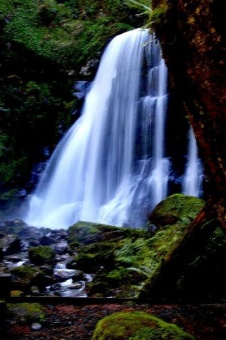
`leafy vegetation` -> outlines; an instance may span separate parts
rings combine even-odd
[[[140,11],[140,15],[142,15],[146,17],[147,18],[145,26],[151,29],[152,29],[152,27],[153,23],[160,22],[166,14],[168,7],[165,1],[164,1],[158,6],[153,9],[151,1],[145,0],[128,0],[128,5],[132,8],[138,9]]]

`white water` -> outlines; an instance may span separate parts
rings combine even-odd
[[[203,172],[202,165],[198,157],[198,151],[196,142],[193,130],[190,127],[189,134],[188,155],[185,174],[184,176],[183,183],[182,192],[185,194],[198,197],[200,194],[202,190],[202,182]]]
[[[165,157],[164,147],[165,143],[165,128],[167,104],[167,71],[159,46],[154,37],[149,35],[146,30],[138,29],[120,35],[113,39],[107,48],[101,60],[100,66],[90,91],[86,98],[81,118],[73,125],[57,147],[30,202],[30,207],[25,220],[29,225],[44,226],[55,228],[67,227],[80,220],[91,221],[122,226],[127,225],[137,227],[144,224],[147,216],[157,203],[166,197],[170,168],[169,159]]]

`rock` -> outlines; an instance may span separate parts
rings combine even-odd
[[[55,269],[54,272],[54,276],[62,280],[66,280],[75,276],[76,276],[76,270],[69,269],[63,268],[65,269]]]
[[[80,74],[84,76],[93,78],[93,77],[95,74],[99,64],[99,60],[96,58],[92,58],[94,59],[89,60],[86,65],[81,68],[80,73]]]
[[[5,221],[4,223],[5,225],[2,230],[7,234],[19,235],[21,231],[28,227],[27,226],[25,222],[19,219],[17,219],[13,221]]]
[[[68,231],[64,229],[60,229],[54,230],[55,229],[51,230],[50,234],[49,236],[53,238],[54,238],[55,242],[60,242],[58,241],[62,240],[66,239],[68,235]]]
[[[204,218],[202,224],[188,224],[202,206],[203,202],[197,198],[180,195],[173,195],[159,204],[153,212],[151,216],[160,229],[153,238],[157,240],[157,236],[165,233],[165,240],[161,247],[156,249],[159,257],[165,245],[169,248],[166,254],[167,256],[162,257],[162,262],[154,273],[149,276],[142,289],[139,296],[143,299],[150,299],[153,301],[162,301],[172,303],[210,303],[217,301],[225,300],[226,296],[225,288],[226,284],[226,279],[223,274],[226,266],[226,236],[215,219],[208,220]],[[173,219],[176,224],[171,224]],[[206,213],[202,210],[202,216]],[[180,229],[180,237],[178,232]],[[176,240],[175,235],[178,235]]]
[[[153,229],[153,227],[163,227],[167,225],[173,225],[177,223],[181,224],[187,225],[193,220],[198,213],[204,206],[204,201],[198,198],[181,194],[174,194],[159,203],[153,211],[149,217],[150,224],[150,228]]]
[[[41,329],[42,327],[43,326],[39,323],[34,323],[31,325],[31,329],[34,331],[37,331]]]
[[[67,252],[68,247],[68,243],[64,240],[60,241],[60,242],[55,244],[54,247],[54,251],[55,249],[56,254],[63,254]]]
[[[76,83],[75,81],[74,90],[75,88],[76,92],[74,92],[74,95],[79,99],[83,99],[88,91],[91,83],[89,82],[91,81],[77,81]]]
[[[0,239],[0,247],[5,255],[9,255],[14,254],[20,251],[21,249],[21,244],[20,240],[17,236],[9,234],[5,236]]]
[[[173,324],[168,323],[154,316],[143,312],[137,311],[135,312],[118,312],[105,317],[99,321],[93,333],[92,340],[113,340],[120,339],[143,340],[169,339],[178,340],[194,340],[193,336],[185,332],[180,328]]]
[[[144,230],[140,229],[119,228],[92,223],[80,222],[69,228],[68,233],[69,248],[75,253],[74,258],[70,260],[67,267],[79,269],[83,272],[92,274],[93,280],[87,284],[90,296],[98,296],[137,297],[148,279],[150,282],[158,273],[162,263],[164,263],[183,238],[189,225],[203,206],[204,202],[200,199],[183,195],[173,195],[158,205],[151,216],[153,218]]]
[[[12,263],[16,263],[21,261],[21,256],[15,255],[7,255],[9,256],[5,256],[5,260],[11,261]]]
[[[53,263],[55,258],[55,253],[53,249],[51,247],[47,246],[37,246],[39,247],[35,247],[29,248],[29,258],[31,262],[37,265],[41,265],[46,264]]]
[[[30,282],[31,287],[32,286],[36,286],[40,291],[44,291],[46,287],[54,283],[55,281],[53,276],[47,275],[46,275],[42,272],[37,272],[32,278]]]
[[[37,228],[29,226],[28,228],[28,226],[24,228],[17,234],[21,237],[25,239],[41,239],[39,238],[43,236],[43,233]]]
[[[12,278],[12,289],[15,290],[20,290],[24,292],[29,292],[32,285],[32,280],[38,273],[39,272],[38,269],[28,266],[24,265],[19,267],[14,268],[11,270]]]
[[[44,319],[45,315],[45,314],[42,307],[39,303],[11,303],[9,304],[8,305],[8,311],[9,315],[13,315],[12,316],[17,323],[17,324],[32,323],[39,323]]]
[[[40,241],[40,245],[44,246],[48,246],[54,244],[55,242],[55,241],[52,237],[48,236],[43,236],[42,238],[41,236],[39,243]]]

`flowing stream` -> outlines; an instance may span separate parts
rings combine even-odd
[[[143,225],[148,215],[155,205],[167,196],[170,170],[170,160],[165,155],[165,131],[167,107],[167,71],[159,45],[154,36],[150,36],[146,30],[138,29],[117,36],[110,43],[103,54],[97,74],[89,92],[86,97],[82,115],[61,140],[52,156],[37,188],[31,199],[28,213],[25,219],[28,224],[56,228],[67,227],[79,220],[97,222],[114,225],[138,227]]]

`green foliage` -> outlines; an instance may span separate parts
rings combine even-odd
[[[93,333],[92,340],[114,340],[118,339],[139,340],[154,340],[167,339],[176,340],[195,339],[187,333],[185,333],[182,329],[175,325],[167,323],[164,321],[154,316],[140,311],[134,312],[118,312],[106,317],[99,321]]]
[[[10,19],[5,28],[6,36],[23,45],[28,49],[39,55],[49,59],[67,69],[74,69],[80,61],[84,62],[84,58],[92,56],[91,52],[98,53],[106,43],[105,37],[113,36],[119,32],[122,27],[124,31],[132,27],[125,23],[116,20],[126,21],[126,11],[120,1],[115,1],[114,6],[110,5],[109,1],[101,2],[82,1],[61,3],[60,4],[53,0],[43,0],[38,2],[34,2],[29,0],[23,1],[18,0],[16,10],[12,11],[13,5],[15,5],[15,0],[11,0],[11,11],[7,8],[6,4],[2,6],[6,15],[11,14]],[[90,40],[90,32],[93,36]],[[107,31],[106,33],[103,28]]]
[[[166,15],[167,9],[168,11],[168,6],[166,3],[162,2],[159,6],[154,9],[152,9],[152,5],[151,1],[147,0],[127,0],[128,5],[130,8],[134,8],[138,9],[140,13],[139,15],[143,15],[146,19],[146,27],[152,28],[153,23],[160,22]]]
[[[53,249],[51,247],[47,246],[36,246],[38,247],[33,247],[29,248],[29,260],[35,264],[40,265],[52,263],[55,258],[55,253]]]

